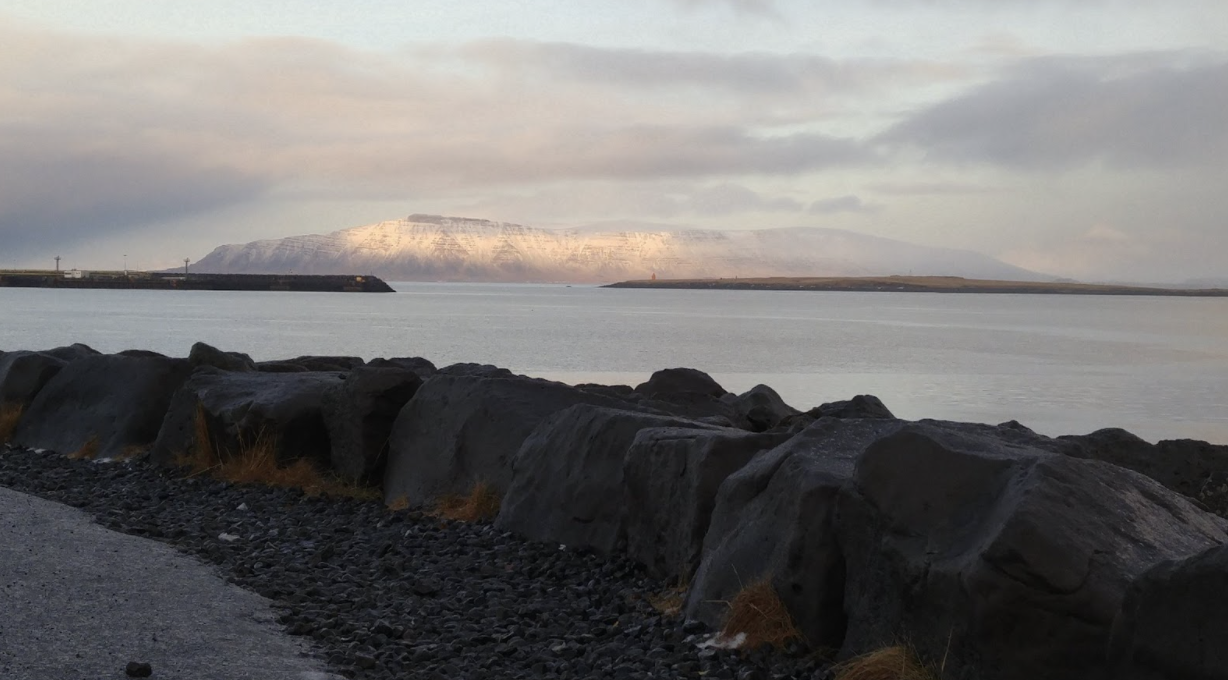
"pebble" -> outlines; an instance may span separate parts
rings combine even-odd
[[[697,676],[738,679],[810,680],[826,677],[826,667],[811,656],[800,654],[744,654],[736,650],[697,649],[696,635],[707,630],[702,624],[662,616],[644,598],[667,589],[630,561],[521,540],[486,523],[456,523],[413,512],[390,513],[381,503],[305,497],[300,491],[251,486],[233,486],[205,478],[181,479],[174,470],[151,467],[141,462],[97,464],[11,448],[0,452],[0,485],[83,509],[109,529],[156,539],[215,564],[230,581],[273,600],[283,629],[314,645],[316,654],[341,676],[362,680],[576,678],[645,680]],[[129,677],[150,677],[149,665],[133,662],[127,669]],[[244,540],[222,539],[241,533]]]

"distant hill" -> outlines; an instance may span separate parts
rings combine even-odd
[[[641,231],[586,229],[551,230],[484,220],[414,214],[408,218],[332,232],[218,247],[192,266],[193,271],[216,273],[374,274],[390,281],[568,282],[603,283],[651,277],[680,278],[803,276],[949,275],[985,279],[1037,281],[1053,279],[971,251],[929,247],[841,230],[805,227],[731,231],[685,229]]]

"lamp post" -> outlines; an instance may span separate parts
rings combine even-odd
[[[59,273],[59,268],[61,257],[57,255],[57,256],[54,257],[55,263],[55,269],[56,273]]]
[[[189,269],[190,258],[184,258],[185,272],[185,279],[188,275]]]
[[[126,278],[128,275],[128,269],[126,261],[127,256],[125,253],[123,256],[124,273]]]

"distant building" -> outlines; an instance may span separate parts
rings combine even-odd
[[[82,279],[89,278],[89,272],[80,270],[74,268],[65,272],[64,273],[64,277],[70,279]]]

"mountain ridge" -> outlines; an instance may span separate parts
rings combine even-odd
[[[874,276],[896,274],[943,275],[1010,280],[1042,281],[1054,278],[1010,265],[973,251],[934,247],[818,226],[723,231],[689,228],[634,231],[593,228],[548,229],[482,219],[415,214],[407,218],[348,228],[324,234],[313,234],[219,246],[192,267],[201,273],[264,274],[373,274],[388,280],[603,283],[640,278],[692,278],[774,276]]]

